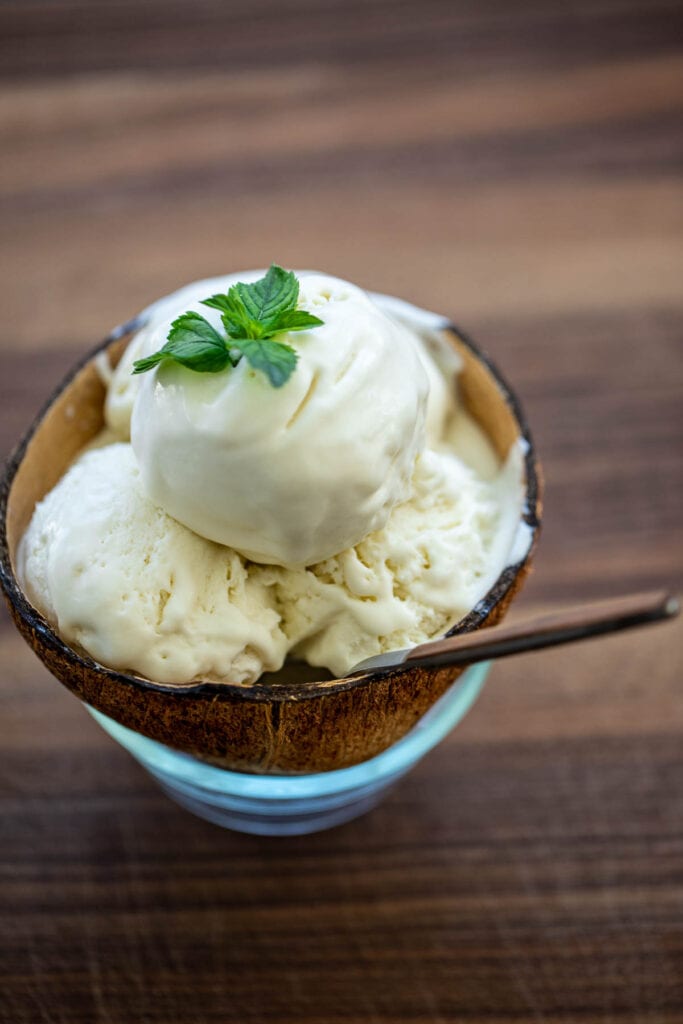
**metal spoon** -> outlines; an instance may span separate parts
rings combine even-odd
[[[403,666],[457,666],[559,645],[673,618],[680,612],[679,600],[668,593],[660,591],[642,593],[611,599],[538,616],[512,625],[504,624],[466,634],[461,634],[422,644],[413,648],[394,651],[366,659],[357,664],[347,675],[384,672]]]

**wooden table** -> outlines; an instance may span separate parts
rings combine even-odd
[[[320,268],[449,313],[473,333],[505,369],[523,398],[546,467],[546,526],[535,572],[516,613],[663,584],[681,587],[681,361],[680,6],[665,2],[480,3],[219,3],[15,3],[0,7],[0,184],[3,330],[0,345],[0,449],[7,451],[68,364],[112,325],[186,280],[270,262]],[[683,1022],[683,722],[680,624],[502,663],[465,723],[368,817],[328,833],[284,841],[226,833],[177,809],[33,658],[2,613],[0,621],[0,916],[0,1019],[14,1024],[276,1022],[280,1024],[360,1024],[542,1021]]]

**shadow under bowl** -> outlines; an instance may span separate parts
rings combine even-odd
[[[105,390],[95,361],[104,352],[115,365],[133,333],[143,325],[139,317],[112,333],[65,377],[8,460],[0,486],[0,581],[17,628],[52,674],[88,706],[126,729],[221,768],[243,773],[302,774],[336,771],[373,759],[402,739],[463,672],[462,668],[399,668],[390,673],[330,679],[291,680],[286,672],[254,684],[196,682],[181,686],[160,683],[104,667],[64,642],[25,597],[15,575],[15,552],[36,505],[59,480],[74,457],[102,429]],[[525,492],[523,519],[530,531],[531,546],[519,563],[506,567],[481,601],[448,634],[467,632],[499,623],[528,573],[540,526],[540,476],[533,443],[518,401],[494,365],[461,330],[451,325],[441,333],[458,352],[464,365],[458,379],[459,400],[487,434],[502,460],[513,443],[524,442]]]

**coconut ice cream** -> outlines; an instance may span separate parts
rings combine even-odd
[[[520,526],[524,496],[523,450],[515,443],[502,465],[485,434],[457,401],[458,357],[439,341],[438,321],[394,299],[371,298],[349,283],[314,273],[300,275],[299,307],[317,313],[323,324],[285,337],[298,357],[295,370],[279,388],[244,358],[216,373],[200,372],[170,363],[133,377],[135,362],[159,352],[178,314],[201,311],[215,331],[222,320],[200,300],[259,274],[239,275],[193,284],[150,310],[146,324],[130,343],[116,370],[107,374],[106,431],[73,465],[37,508],[19,548],[18,574],[31,601],[68,641],[105,665],[171,684],[202,679],[247,683],[281,667],[288,653],[341,675],[363,658],[424,641],[442,633],[472,609],[504,568],[524,557],[528,536]]]
[[[161,366],[143,377],[133,404],[131,438],[146,492],[155,503],[197,534],[237,550],[251,561],[288,566],[312,564],[338,553],[384,525],[394,507],[408,498],[417,455],[423,449],[429,380],[410,332],[387,316],[359,288],[335,278],[312,274],[301,277],[300,306],[323,319],[322,325],[296,335],[297,367],[284,386],[276,388],[243,358],[236,366],[214,374],[201,374],[175,364]],[[172,324],[163,321],[148,338],[152,351],[160,348]],[[220,327],[220,314],[214,309],[203,309],[207,319]],[[197,302],[188,308],[203,312]]]
[[[161,682],[180,683],[196,679],[230,679],[236,682],[253,681],[264,671],[279,669],[288,649],[272,591],[248,570],[238,553],[214,544],[182,526],[151,501],[142,487],[139,468],[129,444],[116,443],[85,452],[37,507],[19,549],[17,570],[30,600],[57,628],[64,638],[110,668],[134,671]]]

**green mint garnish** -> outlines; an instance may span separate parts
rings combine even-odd
[[[151,356],[135,361],[133,374],[146,372],[163,361],[173,361],[197,372],[218,372],[236,364],[243,356],[253,368],[266,374],[272,386],[278,388],[285,384],[296,367],[298,356],[295,350],[285,342],[275,339],[280,334],[309,329],[324,324],[319,318],[297,307],[299,295],[299,282],[293,273],[273,264],[263,278],[251,284],[237,283],[225,294],[218,294],[202,300],[202,304],[220,311],[222,323],[226,333],[224,338],[200,313],[186,312],[173,321],[165,346]]]
[[[286,344],[270,338],[260,339],[234,339],[234,343],[252,367],[265,373],[273,387],[279,388],[288,380],[296,366],[298,355],[292,347]]]
[[[146,372],[164,360],[172,360],[199,372],[217,372],[224,369],[231,362],[229,350],[224,339],[203,316],[194,312],[186,312],[173,321],[166,344],[159,351],[148,357],[135,361],[133,373]]]

